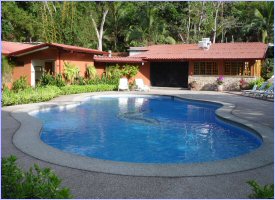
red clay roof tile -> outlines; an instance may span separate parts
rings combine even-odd
[[[115,63],[140,63],[144,62],[141,58],[131,57],[110,57],[102,56],[104,57],[96,56],[95,55],[94,59],[96,62],[100,62]]]
[[[188,44],[166,45],[157,45],[149,46],[147,51],[143,53],[137,54],[130,57],[138,57],[143,58],[146,60],[164,60],[193,59],[264,59],[265,55],[268,45],[263,43],[257,42],[251,43],[218,43],[212,44],[208,50],[200,49],[197,44]]]
[[[7,55],[13,52],[28,48],[35,46],[36,45],[27,44],[16,42],[14,42],[2,41],[2,54]]]
[[[48,46],[61,48],[67,50],[86,53],[98,54],[102,55],[103,54],[109,54],[106,52],[93,49],[75,46],[62,44],[52,43],[42,43],[38,45],[33,45],[21,43],[13,42],[7,42],[3,41],[2,44],[2,54],[9,55],[13,55],[13,56],[22,54],[35,50]]]

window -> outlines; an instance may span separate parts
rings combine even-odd
[[[251,74],[251,72],[250,67],[248,62],[225,62],[225,68],[224,73],[225,75],[242,76],[250,76]]]
[[[218,75],[218,68],[216,62],[195,62],[194,65],[194,75]]]

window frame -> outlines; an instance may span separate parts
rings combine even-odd
[[[212,61],[196,61],[198,62],[194,62],[194,68],[193,75],[211,76],[214,76],[219,75],[219,69],[217,63],[218,62]],[[198,66],[198,70],[197,68]]]
[[[251,73],[251,66],[250,66],[248,61],[225,61],[224,64],[224,75],[227,76],[252,76]]]

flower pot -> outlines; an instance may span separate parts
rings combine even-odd
[[[218,85],[218,87],[217,88],[219,92],[223,91],[223,85]]]

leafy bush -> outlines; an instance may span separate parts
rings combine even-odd
[[[115,79],[119,80],[119,78],[123,75],[121,69],[120,71],[120,66],[118,65],[114,65],[116,66],[108,66],[106,69],[106,78],[111,79]]]
[[[87,75],[87,76],[89,79],[93,79],[96,78],[97,74],[97,72],[95,66],[89,64],[87,67],[86,71]]]
[[[258,88],[263,84],[264,80],[263,78],[259,78],[255,80],[249,82],[249,88],[254,88],[252,87],[256,84]]]
[[[78,76],[78,78],[77,76],[73,82],[73,85],[86,85],[86,82],[84,78],[80,76]]]
[[[24,90],[29,87],[29,86],[27,82],[27,77],[25,76],[19,76],[21,77],[17,80],[13,82],[12,86],[12,90],[16,92],[18,92]]]
[[[50,100],[53,98],[58,96],[63,93],[62,92],[58,87],[54,86],[48,86],[44,87],[38,87],[34,89],[35,88],[28,88],[22,91],[17,92],[11,91],[7,89],[2,91],[2,106],[7,106],[12,105],[23,104],[41,102]]]
[[[262,199],[274,199],[274,184],[266,185],[265,184],[262,188],[256,181],[253,180],[246,182],[251,186],[254,193],[253,193],[248,196],[249,198]]]
[[[92,92],[107,91],[111,91],[115,89],[117,87],[114,85],[98,84],[100,85],[83,85],[85,86],[78,85],[74,85],[66,86],[61,88],[62,90],[62,94],[66,94],[64,95],[70,94],[85,93]]]
[[[48,73],[43,73],[39,81],[39,84],[42,86],[51,85],[55,85],[55,77],[52,75]]]
[[[96,85],[101,84],[114,85],[118,86],[119,80],[119,78],[113,78],[107,77],[104,73],[100,79],[99,76],[97,76],[93,79],[88,80],[87,83],[89,85]]]
[[[65,83],[61,74],[57,74],[55,77],[55,86],[60,87],[66,86],[65,85]]]
[[[128,65],[127,64],[123,66],[122,73],[123,75],[129,78],[131,78],[135,76],[137,75],[135,74],[137,74],[139,70],[138,66]]]
[[[262,68],[261,72],[261,76],[262,76],[264,80],[269,80],[267,79],[271,78],[272,75],[274,75],[274,60],[273,58],[270,58],[266,59]]]
[[[71,83],[72,83],[74,79],[78,76],[79,72],[79,68],[75,65],[71,63],[67,62],[65,62],[64,65],[64,75],[67,80]]]
[[[12,81],[12,73],[14,66],[14,64],[8,60],[9,59],[5,56],[2,56],[1,59],[1,66],[2,82],[2,86]]]
[[[55,173],[49,168],[41,169],[38,165],[34,164],[34,171],[31,167],[28,172],[22,171],[16,164],[16,160],[17,160],[15,156],[11,156],[7,158],[2,158],[2,185],[1,183],[2,196],[0,197],[7,199],[39,199],[43,198],[50,199],[56,198],[59,199],[68,198],[72,198],[69,188],[60,188],[61,181]]]
[[[105,91],[111,91],[117,88],[117,86],[115,85],[100,84],[96,85],[70,85],[62,87],[53,86],[49,86],[33,88],[28,88],[22,91],[16,92],[12,91],[8,89],[4,89],[2,92],[2,106],[16,105],[21,104],[33,103],[47,101],[51,100],[53,98],[63,94],[73,94],[90,92]]]

